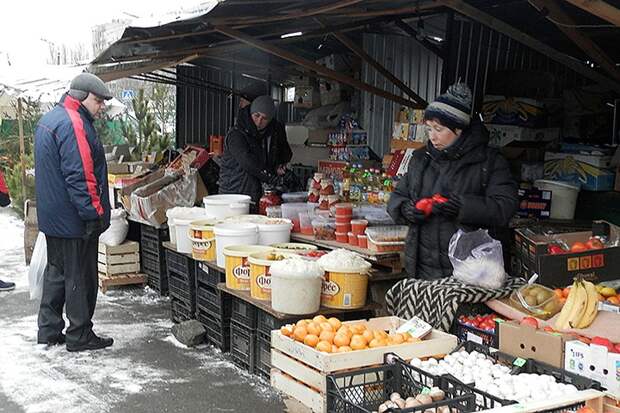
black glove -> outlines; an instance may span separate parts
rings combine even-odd
[[[425,221],[427,218],[423,212],[415,207],[415,201],[407,201],[402,203],[400,208],[402,216],[406,219],[412,223],[416,224]]]
[[[93,238],[98,238],[101,234],[103,230],[103,219],[99,218],[94,220],[84,221],[84,225],[85,229],[82,239],[87,240]]]
[[[435,215],[443,216],[447,218],[452,219],[456,218],[459,214],[462,204],[461,197],[457,194],[451,193],[443,196],[449,200],[442,203],[435,203],[433,206],[432,213]]]

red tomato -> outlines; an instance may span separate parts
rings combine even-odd
[[[588,250],[588,248],[585,243],[580,242],[576,242],[571,246],[570,251],[573,252],[583,252]]]
[[[433,200],[430,198],[423,198],[416,202],[415,207],[423,212],[425,216],[429,216],[431,213],[433,205]]]
[[[526,325],[534,327],[536,330],[538,327],[538,321],[536,318],[532,317],[525,317],[521,320],[520,325]]]
[[[438,193],[437,193],[432,196],[432,200],[436,203],[444,203],[448,201],[448,198],[445,197]]]
[[[602,249],[604,248],[604,244],[597,238],[595,237],[591,237],[586,244],[586,247],[591,250],[596,249]]]
[[[616,353],[620,353],[620,343],[618,343],[614,345],[615,351]]]
[[[543,329],[545,332],[554,333],[555,331],[552,327],[548,326],[545,326]]]
[[[565,251],[563,248],[556,244],[549,244],[547,248],[548,253],[552,255],[556,255],[565,253]]]
[[[605,347],[611,352],[615,351],[615,347],[611,342],[609,339],[603,337],[597,336],[593,338],[592,337],[591,344],[593,344],[603,346]]]

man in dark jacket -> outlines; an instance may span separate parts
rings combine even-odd
[[[458,84],[450,87],[446,94],[440,96],[425,110],[425,119],[429,132],[429,141],[426,148],[415,151],[409,165],[407,173],[399,183],[388,204],[388,212],[399,223],[409,225],[405,254],[405,268],[411,278],[434,279],[451,276],[453,269],[448,256],[448,246],[451,238],[459,228],[468,231],[480,228],[487,228],[491,236],[501,241],[506,257],[508,250],[507,224],[518,207],[517,186],[512,177],[506,160],[495,150],[488,147],[488,132],[478,118],[471,119],[471,92],[465,84]],[[430,215],[426,215],[415,207],[417,201],[437,193],[443,194],[449,202],[435,204]]]
[[[274,184],[277,180],[277,175],[284,174],[284,166],[292,159],[292,154],[283,125],[275,119],[275,108],[272,98],[265,95],[255,99],[251,105],[240,109],[235,125],[228,133],[225,139],[224,150],[220,163],[220,172],[219,189],[220,193],[228,194],[232,193],[249,195],[256,204],[261,199],[263,183]]]
[[[9,205],[11,201],[10,200],[9,191],[5,181],[4,176],[0,169],[0,206],[5,207]],[[11,282],[6,282],[0,279],[0,291],[10,291],[15,289],[15,283]]]
[[[68,351],[95,350],[113,345],[113,339],[99,337],[93,333],[91,320],[95,310],[98,287],[97,256],[99,235],[110,226],[110,206],[108,194],[107,168],[103,146],[97,136],[93,122],[107,99],[112,97],[106,85],[96,76],[83,72],[72,80],[69,91],[53,109],[42,117],[35,132],[35,180],[39,229],[46,235],[48,264],[45,271],[43,289],[38,320],[38,343],[52,345],[65,343]],[[62,315],[64,305],[69,323],[65,336],[62,332],[65,325]]]

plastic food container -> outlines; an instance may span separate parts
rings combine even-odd
[[[368,221],[364,219],[356,219],[351,221],[351,231],[356,235],[360,235],[364,234],[366,229],[368,225]]]
[[[336,217],[335,218],[337,223],[339,223],[350,224],[352,219],[352,215],[336,215]]]
[[[281,205],[282,211],[282,218],[289,219],[293,222],[293,227],[292,232],[300,232],[299,212],[308,212],[308,205],[305,203],[285,203]]]
[[[352,216],[353,214],[353,205],[349,203],[339,203],[335,205],[336,214],[334,215],[348,216],[346,215]]]
[[[225,268],[226,261],[224,255],[224,248],[231,245],[242,245],[240,244],[255,245],[258,241],[258,227],[256,224],[248,223],[221,223],[215,225],[214,230],[216,241],[217,265],[222,268]]]
[[[365,306],[366,302],[368,283],[368,272],[370,264],[365,268],[352,269],[324,268],[325,272],[322,288],[321,299],[321,303],[324,307],[339,309],[356,309]]]
[[[249,213],[251,198],[250,196],[238,194],[222,194],[218,195],[211,195],[203,198],[203,202],[205,206],[206,214],[209,218],[224,219],[231,216],[247,214]]]
[[[345,234],[351,231],[351,224],[349,223],[342,223],[336,222],[336,232],[345,233]]]
[[[299,214],[300,226],[300,232],[305,235],[313,235],[312,218],[313,220],[314,216],[313,214],[312,216],[310,212],[300,212]]]
[[[223,253],[225,257],[226,287],[231,289],[240,290],[250,290],[250,267],[248,262],[248,258],[250,254],[261,252],[267,252],[272,251],[272,248],[264,246],[254,245],[230,245],[223,248]]]
[[[282,218],[282,210],[281,206],[272,206],[266,208],[266,216],[270,218]]]
[[[335,232],[336,240],[337,242],[342,243],[348,243],[348,233],[346,232]]]
[[[356,246],[358,245],[357,235],[352,232],[349,232],[348,235],[348,241],[349,245]]]
[[[405,244],[408,228],[407,226],[383,226],[379,227],[370,227],[366,229],[366,233],[368,240],[368,249],[379,252],[395,251],[399,251],[403,249]]]
[[[192,242],[192,257],[198,261],[212,261],[216,259],[216,247],[215,236],[213,232],[214,226],[219,222],[215,220],[198,220],[191,222],[188,236]]]
[[[364,217],[367,221],[369,226],[383,226],[394,225],[393,219],[386,213],[373,213],[364,215]]]
[[[319,248],[316,246],[311,244],[299,243],[277,243],[269,245],[273,248],[278,252],[285,252],[298,254],[305,253],[312,251],[315,251]]]
[[[336,222],[332,219],[327,219],[317,218],[312,221],[314,235],[317,240],[335,240],[336,238],[335,234],[336,230]]]
[[[535,284],[526,284],[511,294],[510,298],[511,304],[517,308],[527,313],[534,315],[538,318],[547,319],[558,313],[562,307],[557,296],[553,290],[541,285]]]
[[[258,224],[259,233],[258,242],[259,245],[270,245],[276,243],[285,243],[290,241],[290,236],[292,228],[292,223],[290,219],[276,218],[269,218],[262,223]]]
[[[249,254],[248,259],[250,270],[250,293],[251,297],[260,300],[271,300],[271,279],[270,268],[273,263],[287,258],[294,254],[283,253],[275,251],[263,252]]]
[[[357,236],[358,240],[358,247],[366,249],[368,248],[368,240],[367,235],[359,235]]]
[[[281,196],[283,203],[304,203],[307,201],[308,197],[308,193],[306,192],[291,192],[289,193],[283,193]]]
[[[317,264],[313,262],[308,262],[313,267],[301,274],[293,274],[288,271],[289,260],[285,260],[281,266],[287,269],[271,267],[271,296],[272,300],[271,305],[274,310],[282,313],[300,315],[316,313],[320,309],[321,300],[322,278],[323,272]]]

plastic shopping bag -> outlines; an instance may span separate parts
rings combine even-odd
[[[127,214],[123,209],[112,209],[111,214],[110,225],[108,229],[100,235],[99,242],[100,242],[109,246],[118,246],[124,242],[128,232],[129,226],[128,222],[126,218]]]
[[[28,274],[30,291],[30,299],[34,300],[42,298],[44,274],[47,264],[47,248],[45,235],[39,231],[36,241],[32,256]]]
[[[505,282],[506,276],[503,259],[502,246],[500,242],[490,237],[487,230],[480,229],[472,232],[465,232],[459,229],[452,237],[449,244],[449,257],[454,269],[453,274],[454,278],[466,284],[492,289],[501,288]]]

